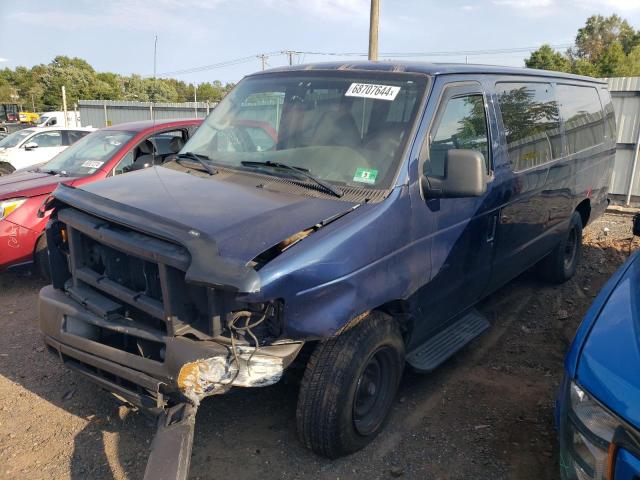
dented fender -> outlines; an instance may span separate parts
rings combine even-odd
[[[260,271],[262,289],[259,294],[242,297],[245,301],[263,301],[274,298],[282,299],[284,306],[284,333],[287,338],[310,340],[328,338],[338,333],[356,316],[392,301],[407,299],[429,280],[431,273],[429,250],[432,237],[414,238],[413,232],[407,229],[406,215],[412,209],[408,188],[398,186],[384,202],[363,205],[348,215],[307,237],[264,266]]]

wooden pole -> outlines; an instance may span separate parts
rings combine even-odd
[[[371,0],[370,24],[369,37],[369,45],[368,58],[370,61],[374,61],[378,60],[378,40],[379,18],[379,0]]]

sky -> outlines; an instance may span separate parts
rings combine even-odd
[[[284,66],[289,59],[281,51],[364,54],[365,56],[332,56],[307,53],[292,56],[295,64],[342,59],[365,59],[368,45],[369,0],[19,0],[0,0],[0,67],[30,66],[50,62],[57,54],[85,58],[96,70],[149,76],[153,74],[154,38],[157,34],[157,72],[159,76],[170,76],[191,83],[217,80],[234,82],[262,67],[258,54],[269,54],[267,66]],[[521,50],[549,43],[563,50],[574,40],[577,31],[591,14],[619,14],[640,30],[640,0],[381,0],[379,51],[392,59],[408,54],[425,54],[410,58],[425,61],[446,61],[521,66],[530,52]],[[219,68],[194,69],[223,63]]]

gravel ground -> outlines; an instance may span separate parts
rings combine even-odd
[[[557,479],[557,446],[552,418],[555,394],[561,377],[563,356],[579,321],[606,280],[626,258],[630,244],[631,217],[608,214],[585,230],[583,261],[575,278],[560,287],[540,283],[532,273],[526,273],[482,302],[478,309],[489,318],[492,328],[430,376],[406,372],[386,430],[367,449],[338,461],[323,460],[301,447],[295,431],[296,382],[290,381],[263,389],[241,390],[206,400],[198,413],[191,473],[191,478],[278,479],[316,478],[321,479],[371,478],[462,479]],[[141,478],[155,426],[145,415],[119,405],[107,394],[60,365],[42,346],[37,327],[37,292],[43,283],[35,277],[4,274],[0,276],[0,432],[0,478],[95,479]]]

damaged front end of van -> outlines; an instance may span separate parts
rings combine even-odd
[[[215,241],[204,232],[80,189],[60,185],[46,207],[54,212],[46,230],[52,268],[52,285],[42,288],[39,301],[40,326],[46,343],[69,368],[80,373],[124,402],[158,415],[158,431],[154,440],[145,478],[187,478],[196,412],[203,398],[224,393],[234,387],[260,387],[276,384],[303,347],[306,334],[286,331],[283,319],[285,309],[284,300],[275,295],[265,299],[259,266],[358,207],[341,204],[326,218],[277,242],[246,265],[230,261],[221,256]],[[341,326],[336,324],[324,334],[329,336]]]

